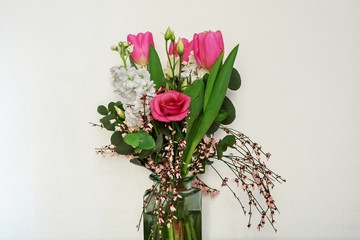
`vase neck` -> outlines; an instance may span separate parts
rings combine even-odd
[[[177,179],[167,179],[166,182],[167,183],[172,185],[180,191],[188,190],[192,188],[192,182],[195,177],[194,175],[185,178]],[[161,179],[158,175],[152,174],[151,174],[149,178],[156,184],[161,184]]]

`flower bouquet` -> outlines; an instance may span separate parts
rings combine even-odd
[[[239,90],[241,83],[240,75],[237,70],[233,67],[238,49],[238,45],[232,49],[226,58],[222,33],[218,31],[202,32],[194,35],[191,41],[184,38],[176,39],[173,31],[169,27],[165,34],[166,68],[163,68],[154,43],[152,33],[148,32],[135,35],[129,34],[126,41],[122,41],[110,48],[119,54],[123,64],[111,68],[114,90],[119,96],[119,101],[110,103],[106,106],[100,105],[97,110],[102,116],[99,124],[92,124],[113,132],[110,144],[97,149],[98,154],[125,155],[130,158],[131,163],[147,168],[151,173],[150,177],[154,184],[145,193],[143,201],[144,239],[186,239],[197,240],[201,239],[201,192],[215,196],[220,191],[207,185],[199,177],[208,168],[213,169],[220,178],[221,186],[226,187],[232,192],[249,219],[248,228],[255,210],[259,213],[258,230],[268,221],[274,229],[274,214],[278,210],[270,192],[276,182],[286,181],[268,168],[262,159],[268,159],[271,155],[263,151],[261,146],[249,139],[245,134],[227,126],[234,121],[236,114],[234,105],[226,95],[227,90]],[[214,161],[221,162],[231,170],[232,178],[224,176],[214,166]],[[247,210],[235,190],[244,192],[249,206]],[[221,130],[225,136],[217,140],[213,134]]]

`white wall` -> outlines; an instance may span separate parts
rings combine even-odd
[[[236,103],[238,117],[233,126],[245,132],[273,154],[269,166],[287,178],[288,182],[277,187],[274,192],[281,213],[277,218],[277,235],[269,227],[263,231],[246,228],[246,220],[232,195],[224,188],[216,199],[203,198],[203,239],[357,239],[360,235],[360,193],[359,184],[360,102],[360,1],[321,1],[317,0],[299,1],[167,1],[40,1],[0,0],[0,7],[0,219],[0,239],[142,239],[142,233],[135,230],[141,210],[142,193],[151,183],[145,170],[130,164],[123,158],[104,158],[94,153],[94,148],[108,143],[110,132],[90,127],[88,121],[98,121],[97,106],[117,99],[110,84],[109,68],[119,62],[118,56],[109,50],[110,45],[126,38],[126,34],[149,30],[153,32],[158,49],[162,51],[162,34],[169,25],[174,29],[176,34],[191,38],[193,32],[222,29],[227,51],[240,42],[240,47],[236,65],[242,75],[243,83],[241,90],[231,96]],[[208,171],[206,179],[217,184],[214,172]]]

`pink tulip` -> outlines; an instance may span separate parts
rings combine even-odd
[[[172,90],[161,94],[156,95],[150,102],[151,112],[153,118],[159,121],[164,122],[180,121],[184,119],[188,115],[191,98],[185,94]]]
[[[136,64],[143,66],[147,65],[149,60],[148,58],[149,54],[150,44],[154,46],[156,46],[154,44],[153,37],[151,32],[148,32],[144,33],[139,33],[136,35],[129,34],[127,37],[127,41],[131,43],[134,46],[133,51],[130,56]]]
[[[182,61],[187,62],[188,62],[190,53],[193,49],[193,41],[190,41],[190,42],[185,38],[181,38],[182,41],[184,46],[184,52],[182,56]],[[169,54],[173,54],[173,46],[172,41],[169,47]],[[175,51],[175,55],[177,58],[178,54],[176,50],[177,48],[177,43],[175,41],[175,48],[174,46]]]
[[[196,62],[203,68],[207,69],[211,69],[217,59],[224,50],[224,44],[221,31],[214,32],[203,32],[198,34],[194,34],[193,41],[193,49]]]

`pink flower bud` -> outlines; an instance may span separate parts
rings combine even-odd
[[[189,57],[190,53],[193,49],[193,41],[189,42],[186,38],[181,38],[182,44],[183,42],[184,50],[182,57],[182,61],[187,62],[189,61]],[[175,56],[177,57],[179,55],[177,51],[177,44],[176,42],[174,48],[172,42],[169,47],[169,54],[173,54],[173,47],[175,50]]]
[[[133,51],[130,55],[134,62],[139,65],[144,66],[148,64],[149,58],[148,60],[149,54],[150,44],[154,46],[156,46],[154,44],[153,37],[151,32],[147,32],[145,33],[139,33],[136,35],[129,34],[127,37],[127,41],[131,43],[134,46]]]
[[[214,64],[222,52],[224,52],[224,44],[221,31],[211,32],[203,32],[198,34],[194,34],[193,41],[193,49],[196,62],[203,68],[207,69],[211,69]]]

